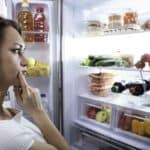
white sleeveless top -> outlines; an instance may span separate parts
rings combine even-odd
[[[28,150],[34,142],[35,140],[39,140],[45,142],[46,142],[43,137],[42,133],[41,132],[34,124],[30,122],[26,119],[23,117],[22,112],[18,112],[13,118],[9,120],[0,120],[0,150]]]

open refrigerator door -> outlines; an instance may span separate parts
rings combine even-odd
[[[48,114],[53,121],[57,124],[57,119],[55,119],[58,113],[55,108],[57,104],[57,97],[58,89],[57,84],[58,86],[57,75],[58,57],[57,46],[58,30],[57,23],[58,19],[57,14],[57,1],[39,0],[9,0],[7,2],[8,14],[8,18],[11,18],[17,21],[21,25],[23,32],[23,36],[25,43],[26,47],[25,54],[28,60],[27,75],[27,79],[28,83],[35,87],[39,88],[42,102]],[[14,95],[10,88],[10,93],[12,98],[11,101],[11,105],[19,109],[21,108],[17,104]],[[24,113],[27,118],[31,120],[28,114]],[[56,113],[53,112],[56,111]]]
[[[149,102],[150,95],[149,88],[150,78],[150,70],[148,62],[142,70],[135,67],[135,63],[140,59],[143,54],[148,54],[150,50],[149,42],[150,34],[149,22],[150,16],[149,17],[150,4],[148,0],[141,1],[137,0],[129,1],[109,0],[101,1],[97,0],[89,1],[88,0],[78,1],[64,0],[63,11],[63,66],[64,118],[64,131],[65,135],[71,143],[74,149],[90,149],[94,150],[103,149],[114,149],[133,150],[137,149],[142,150],[149,150],[150,142],[150,134],[149,130],[150,124],[150,100]]]

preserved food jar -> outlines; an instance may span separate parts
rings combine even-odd
[[[18,19],[18,23],[21,25],[22,31],[26,32],[23,34],[23,37],[26,42],[33,42],[34,40],[34,38],[33,33],[29,33],[32,32],[33,32],[33,19],[32,14],[30,10],[28,0],[23,0],[22,5],[22,7],[18,14],[17,19]]]
[[[42,7],[37,7],[36,9],[36,13],[34,17],[34,30],[35,32],[39,32],[40,33],[35,33],[35,38],[34,36],[35,42],[46,42],[47,40],[47,33],[43,33],[45,32],[49,31],[48,30],[47,20],[44,14],[44,8]]]
[[[124,25],[133,24],[137,24],[138,19],[138,15],[137,12],[133,11],[127,11],[129,12],[125,12],[123,19],[124,21]]]
[[[121,15],[117,14],[112,14],[108,17],[109,21],[109,25],[108,25],[110,29],[115,28],[122,26],[122,19]]]

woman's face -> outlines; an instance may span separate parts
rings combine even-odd
[[[5,36],[4,41],[1,47],[0,48],[0,83],[4,83],[2,85],[8,86],[17,84],[17,76],[19,71],[24,72],[22,73],[26,72],[27,63],[27,59],[25,57],[23,53],[25,48],[24,43],[22,38],[19,34],[14,28],[10,27],[9,27],[5,29]]]

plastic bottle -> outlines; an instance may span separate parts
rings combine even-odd
[[[30,10],[28,0],[23,0],[22,2],[22,6],[20,11],[19,12],[17,17],[19,25],[20,23],[22,30],[23,31],[28,32],[30,33],[25,33],[24,32],[23,37],[26,42],[33,42],[34,40],[34,35],[31,33],[29,32],[33,32],[34,27],[33,26],[33,19],[32,14]]]
[[[48,102],[47,95],[44,93],[42,93],[40,94],[41,98],[42,104],[48,114],[49,111],[47,110],[49,110],[48,107]]]
[[[35,35],[34,39],[35,37],[35,42],[46,42],[47,40],[47,35],[42,33],[43,32],[47,32],[48,30],[47,20],[44,14],[44,8],[42,7],[37,7],[36,9],[36,13],[34,17],[34,31],[37,32],[41,32],[41,34],[39,33],[35,34]]]

